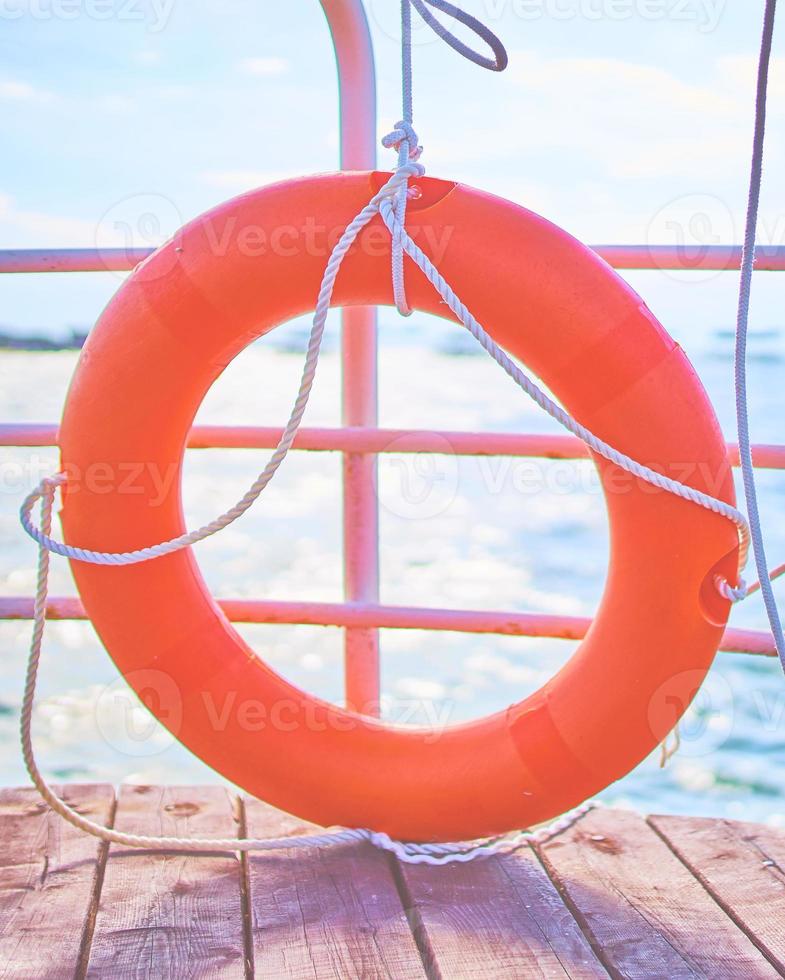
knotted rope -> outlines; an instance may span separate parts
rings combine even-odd
[[[347,226],[328,260],[318,294],[300,385],[288,422],[266,466],[242,498],[221,516],[197,529],[152,546],[122,553],[102,552],[66,544],[51,537],[51,519],[55,492],[67,481],[64,473],[44,479],[22,504],[20,518],[25,531],[39,544],[37,587],[34,606],[34,621],[20,721],[23,758],[34,785],[54,811],[78,828],[111,843],[135,847],[199,851],[222,850],[276,850],[362,840],[393,852],[402,862],[436,864],[465,861],[519,846],[523,841],[542,841],[566,829],[595,804],[589,802],[543,830],[506,835],[477,842],[416,845],[393,841],[388,836],[365,829],[349,829],[326,834],[271,840],[205,839],[143,836],[122,833],[83,818],[51,789],[38,768],[31,740],[31,721],[46,618],[50,552],[81,561],[104,565],[125,565],[154,559],[201,541],[231,524],[250,508],[274,476],[292,446],[310,396],[334,284],[343,259],[364,227],[379,213],[391,236],[393,287],[396,305],[405,316],[411,312],[405,294],[403,270],[404,253],[417,265],[457,319],[521,389],[560,424],[599,455],[642,480],[729,519],[739,531],[739,571],[746,563],[752,533],[744,515],[727,503],[667,477],[621,453],[583,426],[552,400],[490,337],[428,258],[406,232],[405,221],[410,179],[423,176],[422,149],[412,125],[411,68],[411,6],[454,48],[482,66],[500,71],[507,62],[502,45],[483,25],[443,0],[402,0],[403,118],[381,142],[398,151],[398,166],[378,192]],[[755,226],[760,188],[767,71],[776,0],[767,0],[756,118],[755,148],[739,308],[739,330],[743,341],[749,309],[749,282],[754,252]],[[432,17],[425,4],[452,15],[489,43],[496,57],[493,63],[467,48]],[[734,587],[719,577],[716,586],[727,599],[740,599],[743,586]],[[31,513],[40,500],[40,527],[35,524]],[[785,667],[781,627],[776,640]],[[761,564],[756,544],[756,560],[765,575],[765,556]],[[758,539],[760,530],[756,509],[754,513]],[[742,373],[739,392],[744,395],[744,377]],[[749,458],[749,436],[745,447]]]

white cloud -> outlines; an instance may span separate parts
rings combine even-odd
[[[699,82],[688,81],[660,67],[611,58],[549,58],[534,52],[518,52],[511,60],[510,76],[513,84],[505,87],[507,97],[492,104],[463,106],[454,120],[448,107],[442,131],[460,130],[466,117],[477,120],[461,139],[424,135],[427,165],[433,162],[488,168],[489,163],[508,165],[534,158],[539,168],[543,155],[561,154],[568,166],[582,160],[586,174],[599,179],[640,178],[675,178],[704,184],[736,178],[746,170],[751,142],[756,59],[738,56],[717,58],[711,72]],[[770,119],[767,158],[773,165],[785,148],[776,122],[785,116],[785,57],[773,58],[769,106]]]
[[[161,53],[155,49],[147,48],[139,51],[134,54],[133,59],[136,64],[147,67],[158,65],[161,61]]]
[[[691,206],[697,196],[716,199],[732,220],[711,229],[723,241],[738,240],[743,221],[751,144],[757,58],[750,56],[717,57],[700,75],[617,58],[554,57],[531,51],[513,53],[507,82],[500,84],[499,96],[491,100],[469,92],[467,99],[444,104],[439,126],[421,131],[429,174],[454,178],[500,193],[542,213],[580,237],[592,241],[644,241],[665,206],[673,210],[684,197]],[[785,243],[785,195],[775,178],[785,154],[785,56],[772,59],[766,152],[767,178],[761,217],[761,234],[771,244]],[[380,163],[388,165],[388,158],[380,153]]]
[[[728,57],[717,59],[714,72],[699,83],[688,82],[662,68],[609,58],[545,58],[529,52],[515,60],[514,77],[527,92],[535,96],[526,103],[527,125],[519,127],[521,146],[530,149],[548,147],[574,151],[600,164],[611,177],[699,176],[704,172],[731,174],[737,172],[741,152],[746,155],[751,133],[755,70],[754,58]],[[772,115],[778,114],[774,104],[785,83],[785,58],[777,58],[772,65]],[[493,152],[494,139],[487,144]]]
[[[91,247],[95,245],[96,222],[87,219],[16,208],[12,199],[9,195],[0,194],[0,238],[4,243],[3,247]]]
[[[0,81],[0,100],[8,101],[29,102],[39,102],[50,101],[53,97],[51,93],[36,88],[28,83],[14,80]]]
[[[268,56],[266,57],[254,57],[244,59],[238,63],[238,69],[244,74],[255,76],[271,76],[284,74],[289,70],[290,64],[288,60],[277,56]]]
[[[194,97],[194,88],[188,84],[181,84],[171,83],[173,84],[162,85],[156,88],[155,93],[157,98],[175,102],[187,100]]]
[[[131,112],[136,108],[137,104],[135,98],[120,94],[106,94],[101,96],[97,99],[97,103],[106,110],[113,113],[124,114]]]

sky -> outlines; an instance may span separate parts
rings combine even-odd
[[[285,176],[336,169],[338,139],[335,69],[326,23],[317,0],[0,0],[0,247],[155,245],[187,220],[231,195]],[[500,35],[510,53],[509,69],[501,75],[481,70],[443,44],[415,18],[415,120],[427,173],[473,184],[535,209],[587,242],[732,243],[741,239],[751,138],[755,69],[764,0],[463,0],[463,6]],[[115,273],[60,276],[5,276],[0,283],[0,328],[56,332],[91,324],[121,280]],[[631,280],[665,321],[733,322],[735,275],[631,274]],[[785,144],[785,28],[782,24],[775,44],[760,242],[785,245],[785,183],[781,179]],[[396,0],[366,0],[378,67],[379,136],[400,116],[398,4]],[[781,277],[760,274],[756,282],[755,323],[766,328],[780,325]],[[379,147],[379,166],[391,166],[394,154]]]

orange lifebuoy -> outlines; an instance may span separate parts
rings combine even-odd
[[[83,604],[113,659],[140,696],[152,687],[151,708],[188,748],[243,789],[315,823],[373,827],[405,840],[448,840],[494,834],[549,819],[622,777],[657,745],[688,705],[716,650],[730,607],[712,587],[715,574],[734,575],[737,551],[736,531],[726,519],[633,479],[599,458],[610,523],[610,564],[605,593],[590,632],[567,664],[537,693],[495,715],[435,732],[393,727],[314,698],[285,681],[246,645],[212,600],[190,549],[135,566],[109,567],[71,562]],[[60,431],[63,470],[68,476],[62,514],[67,541],[88,548],[122,552],[167,540],[184,532],[179,477],[188,430],[203,396],[228,362],[253,339],[313,306],[330,248],[338,234],[379,188],[387,175],[345,172],[285,182],[246,194],[196,219],[134,272],[107,307],[85,347],[70,390]],[[460,185],[423,178],[420,198],[409,205],[411,233],[493,338],[537,373],[573,415],[603,439],[637,460],[730,503],[735,498],[724,443],[709,401],[686,358],[631,289],[596,255],[557,227],[517,205]],[[361,235],[339,271],[333,304],[391,304],[389,241],[377,217]],[[407,279],[407,296],[414,309],[443,315],[444,307],[425,278],[414,269]],[[249,722],[248,702],[264,706]]]

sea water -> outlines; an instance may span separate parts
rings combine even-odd
[[[458,457],[447,453],[435,456],[380,456],[381,600],[388,604],[593,615],[602,592],[607,564],[607,519],[599,485],[591,462]],[[682,748],[663,770],[655,753],[602,795],[607,802],[646,810],[746,817],[785,826],[785,681],[776,660],[722,653],[681,727]],[[129,693],[88,622],[53,622],[48,626],[34,733],[45,774],[56,780],[200,783],[221,780],[150,718]],[[203,575],[215,596],[338,602],[342,597],[340,459],[335,453],[292,453],[256,506],[238,522],[196,548]],[[392,721],[440,726],[496,711],[536,690],[568,659],[576,645],[568,641],[387,629],[381,636],[384,715]],[[388,428],[555,432],[559,431],[456,326],[415,317],[402,329],[385,317],[380,360],[380,423]],[[204,423],[283,425],[299,380],[307,325],[298,320],[251,346],[227,370],[210,392],[197,418]],[[342,696],[342,633],[335,627],[244,625],[236,627],[261,657],[295,684],[339,703]],[[30,595],[34,588],[35,548],[18,526],[17,509],[26,491],[57,465],[54,449],[0,449],[0,588],[3,595]],[[59,417],[77,352],[0,352],[0,420],[53,421]],[[182,489],[188,525],[193,528],[223,511],[240,496],[267,459],[267,450],[189,450]],[[0,622],[0,781],[9,785],[27,781],[18,752],[17,724],[30,622]],[[751,398],[755,442],[782,442],[784,333],[774,327],[754,331],[750,342]],[[676,332],[704,381],[729,439],[733,439],[732,332],[728,327],[688,325]],[[340,366],[334,321],[330,327],[305,425],[339,425]],[[785,477],[762,470],[758,480],[772,563],[785,560]],[[733,625],[765,629],[763,607],[758,596],[733,610]],[[56,595],[75,593],[66,561],[54,557],[50,590]]]

